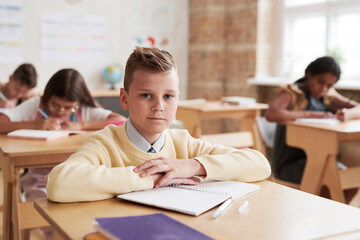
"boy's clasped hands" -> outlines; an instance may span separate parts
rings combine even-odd
[[[155,159],[149,160],[133,169],[135,173],[139,173],[140,177],[152,176],[154,183],[155,188],[166,186],[173,184],[179,184],[196,185],[200,183],[200,179],[194,176],[205,176],[206,174],[205,169],[201,163],[195,159],[170,159],[161,157]]]

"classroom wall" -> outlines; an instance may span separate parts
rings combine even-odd
[[[189,98],[204,98],[208,100],[218,100],[223,96],[240,96],[257,97],[257,88],[247,84],[247,78],[255,76],[256,66],[257,30],[257,14],[258,6],[257,1],[251,0],[225,0],[220,1],[196,0],[190,0],[189,33],[189,63],[188,94]],[[211,133],[232,131],[238,128],[236,121],[225,121],[212,120],[204,122],[203,133]]]
[[[230,0],[222,1],[190,0],[190,29],[189,48],[189,98],[203,97],[209,100],[217,100],[223,96],[239,95],[244,96],[256,96],[256,88],[247,85],[247,79],[255,75],[256,61],[257,33],[257,1],[249,0]]]
[[[140,36],[145,37],[151,34],[161,37],[166,36],[169,43],[162,49],[169,50],[173,55],[177,64],[180,80],[181,98],[186,98],[187,82],[188,40],[188,0],[134,0],[130,1],[122,0],[80,0],[76,1],[70,0],[13,0],[22,2],[22,10],[23,19],[22,23],[23,37],[23,60],[34,64],[38,71],[39,77],[39,82],[37,90],[42,91],[50,77],[57,71],[62,68],[75,68],[83,75],[90,90],[106,89],[111,86],[103,80],[102,75],[103,70],[107,65],[119,63],[124,68],[126,60],[134,47],[134,36]],[[73,62],[71,58],[67,61],[44,61],[41,54],[42,49],[41,42],[41,18],[44,13],[55,14],[75,14],[106,17],[106,59],[93,61]],[[0,81],[3,82],[7,81],[8,77],[21,62],[0,63]],[[172,13],[166,22],[162,22],[157,26],[153,26],[147,27],[148,21],[160,16],[165,12],[155,13],[163,7],[168,8],[166,13]],[[143,12],[139,11],[144,14],[144,22],[135,22],[134,13],[134,9],[140,6],[143,6]],[[138,24],[136,32],[134,25]],[[145,15],[153,13],[154,16]],[[120,89],[120,84],[115,87]],[[140,28],[144,25],[144,29]],[[147,45],[150,43],[143,43]]]

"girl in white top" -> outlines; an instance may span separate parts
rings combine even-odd
[[[42,97],[34,97],[12,109],[6,110],[0,116],[0,133],[7,133],[14,130],[23,128],[32,129],[54,130],[59,129],[88,130],[95,130],[103,128],[108,121],[123,121],[127,119],[123,116],[104,109],[97,106],[87,87],[83,78],[80,73],[73,69],[62,69],[53,75],[46,86]]]

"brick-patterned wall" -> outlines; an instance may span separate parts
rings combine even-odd
[[[257,1],[251,0],[190,0],[189,45],[188,98],[204,98],[208,100],[218,100],[223,96],[231,96],[233,95],[257,97],[257,89],[246,84],[247,79],[255,75],[256,65],[256,49]],[[227,131],[231,131],[238,128],[237,123],[235,123],[212,120],[204,123],[203,133],[209,133]]]
[[[257,15],[257,1],[251,0],[190,0],[190,32],[189,47],[190,51],[189,55],[188,98],[197,98],[201,97],[211,100],[217,100],[222,96],[238,95],[257,97],[257,92],[255,87],[248,86],[246,82],[248,78],[255,75],[256,63],[256,37]]]
[[[189,50],[188,93],[188,98],[205,98],[209,100],[217,100],[222,96],[223,88],[223,83],[225,79],[225,45],[226,41],[225,36],[225,9],[224,5],[225,1],[221,0],[216,1],[202,0],[190,0],[190,9],[189,13],[190,17],[189,24]]]

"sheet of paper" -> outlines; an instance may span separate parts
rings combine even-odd
[[[294,121],[299,122],[312,123],[327,124],[331,125],[333,124],[337,124],[341,122],[338,119],[334,118],[298,118]]]

